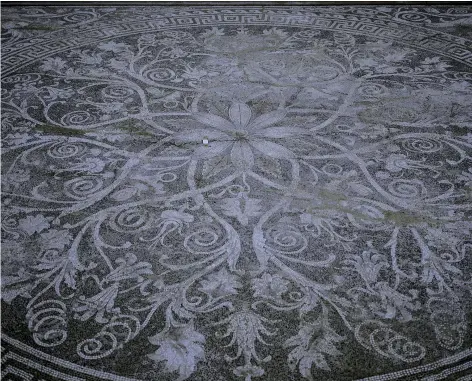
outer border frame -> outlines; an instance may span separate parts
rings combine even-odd
[[[213,5],[224,6],[255,6],[259,5],[264,6],[335,6],[355,5],[364,6],[381,5],[428,6],[432,5],[441,7],[462,6],[472,6],[472,1],[447,1],[443,0],[437,1],[409,0],[399,1],[385,0],[387,1],[377,0],[354,0],[350,1],[346,0],[294,1],[219,1],[215,0],[205,1],[166,1],[144,1],[140,0],[134,1],[130,0],[102,1],[21,1],[1,1],[1,7],[18,6],[99,6],[109,7],[110,3],[114,6],[151,6],[149,5],[178,7],[183,6],[209,6]]]
[[[141,1],[120,0],[116,1],[2,1],[0,7],[58,7],[62,6],[79,7],[101,7],[150,6],[177,7],[208,7],[214,5],[218,5],[218,7],[233,6],[289,6],[293,7],[302,6],[344,6],[348,5],[361,6],[379,6],[383,5],[398,6],[415,6],[456,7],[472,7],[472,1],[363,1],[359,0],[347,1],[340,1],[336,0],[332,1],[325,0],[319,1],[230,1],[226,2],[210,1]],[[453,363],[456,358],[459,362],[469,358],[472,354],[472,349],[467,349],[452,357],[450,362],[445,359],[424,365],[404,370],[366,378],[357,381],[374,381],[390,379],[392,380],[402,377],[410,376],[428,371],[433,371]],[[67,361],[46,354],[16,340],[11,338],[5,334],[2,338],[5,342],[28,352],[48,362],[53,360],[55,365],[59,364],[69,369]],[[116,375],[104,372],[104,375],[113,377],[113,379],[122,379]],[[123,378],[126,380],[135,380],[128,378]],[[90,368],[81,367],[81,370]],[[389,376],[394,378],[384,378]],[[442,379],[442,377],[436,379]]]

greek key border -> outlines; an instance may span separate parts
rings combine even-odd
[[[205,26],[244,25],[296,26],[335,31],[342,31],[365,35],[374,35],[380,38],[392,39],[417,48],[435,52],[465,64],[472,66],[472,48],[458,43],[454,36],[445,35],[433,30],[394,23],[391,25],[357,17],[331,18],[327,16],[271,13],[243,14],[222,10],[217,14],[204,14],[168,17],[161,17],[155,20],[143,20],[135,19],[122,24],[100,22],[100,28],[85,30],[73,29],[59,40],[52,34],[49,39],[40,44],[26,46],[19,50],[10,51],[3,49],[2,65],[3,75],[6,76],[42,58],[77,47],[109,39],[133,34],[172,29],[185,27],[190,28]]]

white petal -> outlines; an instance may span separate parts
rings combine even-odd
[[[204,159],[212,157],[220,154],[224,152],[230,145],[230,143],[226,142],[209,142],[211,143],[207,146],[203,145],[203,144],[194,150],[194,157],[198,159]]]
[[[206,124],[215,128],[226,131],[229,130],[234,130],[235,126],[229,121],[219,116],[213,114],[198,112],[192,115],[196,118],[195,119],[204,124]]]
[[[223,140],[227,140],[231,139],[229,136],[217,130],[205,129],[195,129],[193,130],[186,130],[175,134],[173,138],[174,141],[179,143],[192,142],[201,143],[204,137],[208,138],[210,142],[214,140],[222,141]]]
[[[255,148],[264,154],[268,156],[276,158],[291,159],[295,157],[294,153],[286,148],[278,144],[265,140],[255,140],[255,139],[249,142]]]
[[[260,129],[266,127],[267,127],[283,120],[286,114],[286,112],[281,110],[277,110],[275,111],[269,112],[258,117],[249,125],[250,129]]]
[[[239,169],[243,170],[247,170],[251,168],[254,164],[254,158],[251,147],[246,143],[236,142],[233,146],[231,153],[231,160],[234,166]]]
[[[257,132],[256,131],[256,135],[265,137],[270,138],[283,138],[288,137],[295,136],[308,133],[309,132],[301,128],[293,127],[269,127]]]
[[[233,103],[229,110],[229,115],[230,119],[236,127],[242,128],[246,127],[250,120],[252,113],[250,108],[246,104],[237,102],[239,103]]]

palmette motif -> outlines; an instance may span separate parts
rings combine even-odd
[[[470,346],[471,271],[472,123],[472,78],[469,66],[457,59],[386,38],[340,29],[260,25],[250,20],[231,25],[184,27],[131,34],[51,53],[2,78],[3,192],[2,298],[7,304],[24,306],[28,329],[36,347],[57,351],[83,363],[112,358],[140,343],[146,349],[122,375],[145,379],[217,379],[212,366],[220,367],[225,377],[252,379],[352,379],[347,363],[359,352],[376,359],[384,372],[440,359]],[[451,24],[471,16],[452,11],[377,7],[369,17],[401,22]],[[5,49],[33,37],[12,20]],[[84,26],[116,11],[82,11]],[[362,12],[328,7],[325,12]],[[361,377],[376,373],[368,368]],[[283,357],[286,370],[278,370]]]

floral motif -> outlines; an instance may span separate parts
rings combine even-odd
[[[19,221],[19,227],[23,229],[28,235],[33,235],[34,233],[43,231],[45,229],[49,228],[50,224],[48,219],[44,217],[45,216],[41,214],[34,216],[30,215],[20,220]]]
[[[201,285],[200,290],[214,297],[222,297],[230,295],[233,295],[238,293],[237,289],[241,288],[242,284],[239,282],[237,277],[227,272],[227,270],[223,268],[219,272],[215,274],[211,274],[205,279],[201,281]]]
[[[341,342],[345,339],[337,334],[329,325],[326,313],[319,320],[301,327],[297,335],[287,339],[284,345],[287,347],[296,346],[289,355],[289,364],[293,370],[298,363],[299,370],[302,376],[310,380],[314,379],[311,372],[313,364],[318,368],[329,371],[331,369],[326,359],[326,356],[340,356],[342,353],[336,348],[336,344]]]
[[[170,372],[176,371],[180,374],[177,380],[183,380],[189,377],[194,371],[198,362],[205,359],[203,345],[206,342],[204,336],[194,330],[192,324],[185,326],[172,328],[167,332],[158,334],[149,338],[150,342],[155,345],[159,345],[159,349],[154,353],[147,356],[157,362],[166,361],[166,370]]]
[[[287,291],[289,282],[281,277],[280,275],[275,275],[273,276],[267,273],[266,273],[259,279],[254,279],[253,282],[254,296],[271,297],[276,298],[276,299],[281,297],[281,295]]]
[[[250,170],[254,163],[254,149],[257,153],[280,159],[290,159],[295,157],[294,153],[280,144],[273,142],[269,139],[277,139],[305,133],[304,129],[293,127],[270,127],[284,119],[285,112],[281,110],[272,111],[252,119],[252,110],[244,103],[233,103],[229,109],[229,121],[217,115],[205,113],[198,113],[194,114],[195,119],[214,129],[198,129],[186,130],[173,136],[177,143],[189,143],[198,144],[206,137],[210,142],[209,146],[199,146],[194,151],[194,156],[199,159],[210,158],[223,153],[231,147],[230,155],[232,164],[240,170]]]

